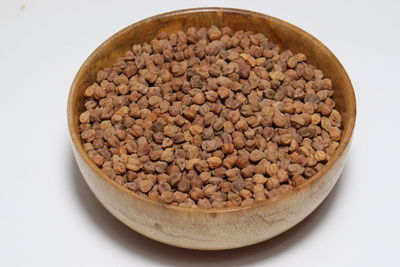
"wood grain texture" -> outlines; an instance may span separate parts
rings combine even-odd
[[[236,248],[254,244],[273,237],[289,229],[305,218],[323,201],[335,184],[344,166],[348,153],[356,115],[356,105],[354,93],[349,77],[336,57],[318,40],[302,30],[284,21],[262,14],[244,10],[221,8],[201,8],[176,11],[152,17],[133,24],[115,34],[97,48],[82,65],[73,82],[68,101],[68,123],[75,156],[80,169],[87,183],[97,198],[115,217],[134,230],[152,239],[175,246],[195,249],[212,250]],[[134,44],[149,41],[162,31],[172,33],[192,27],[208,27],[213,24],[220,27],[228,26],[235,30],[258,32],[265,34],[271,41],[295,52],[302,52],[307,55],[309,62],[317,66],[328,77],[332,79],[337,107],[342,116],[342,140],[333,157],[321,171],[307,182],[290,193],[246,207],[215,209],[195,209],[170,206],[155,202],[134,193],[110,180],[91,161],[85,152],[81,143],[79,133],[79,115],[84,109],[83,105],[84,101],[83,93],[86,87],[95,82],[96,72],[105,67],[109,67]]]

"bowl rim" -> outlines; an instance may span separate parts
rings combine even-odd
[[[151,205],[155,205],[159,207],[181,212],[200,213],[227,213],[248,210],[257,207],[266,206],[298,193],[313,184],[329,171],[332,167],[343,154],[350,142],[355,126],[357,105],[353,86],[349,77],[343,66],[334,54],[318,39],[302,29],[288,22],[263,13],[242,9],[223,7],[199,7],[176,10],[155,15],[138,21],[123,28],[109,37],[96,48],[87,58],[76,73],[69,92],[67,106],[67,115],[69,132],[74,146],[85,162],[96,175],[106,182],[139,201],[144,201]],[[349,128],[341,138],[339,145],[334,154],[324,167],[313,176],[305,183],[294,188],[290,191],[273,198],[255,202],[251,205],[225,208],[191,208],[175,206],[158,202],[147,197],[138,194],[117,183],[113,180],[106,176],[104,172],[92,162],[84,148],[80,138],[80,134],[74,130],[73,112],[72,108],[74,104],[73,99],[74,94],[77,89],[77,82],[81,72],[95,54],[99,53],[102,47],[107,45],[115,37],[129,31],[129,29],[152,20],[171,17],[175,15],[193,13],[202,13],[200,12],[235,13],[259,17],[263,17],[279,25],[285,25],[285,27],[290,27],[299,32],[312,41],[320,44],[323,51],[329,54],[342,71],[345,79],[347,79],[351,90],[350,95],[354,104],[354,109],[348,111],[349,115]]]

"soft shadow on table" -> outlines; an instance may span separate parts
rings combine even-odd
[[[94,227],[98,227],[113,242],[122,249],[130,251],[134,255],[140,255],[158,263],[176,266],[202,266],[206,264],[229,264],[233,266],[244,265],[255,263],[259,261],[270,259],[288,251],[292,248],[301,245],[302,241],[316,229],[325,218],[327,218],[333,204],[342,190],[343,186],[348,178],[348,169],[352,166],[349,160],[338,182],[332,191],[322,204],[307,218],[296,226],[288,231],[274,238],[264,242],[244,248],[221,251],[200,251],[178,248],[162,244],[147,238],[135,232],[120,222],[107,211],[94,196],[85,182],[82,176],[71,151],[70,165],[71,175],[71,181],[79,202],[82,204],[82,208],[92,222]]]

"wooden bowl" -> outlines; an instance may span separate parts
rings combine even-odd
[[[68,125],[73,144],[73,150],[80,169],[87,183],[97,198],[115,217],[134,230],[152,239],[175,246],[194,249],[211,250],[229,249],[251,245],[271,238],[289,229],[305,218],[323,201],[335,184],[344,166],[348,153],[356,115],[356,104],[353,89],[348,75],[336,57],[316,38],[295,26],[283,21],[266,15],[250,11],[226,8],[200,8],[175,11],[155,16],[138,22],[125,28],[111,37],[98,47],[82,65],[73,82],[68,101]],[[214,24],[220,27],[228,26],[235,30],[242,30],[265,34],[271,41],[295,52],[302,52],[307,55],[308,61],[322,70],[324,74],[332,80],[338,109],[342,116],[342,140],[334,155],[324,168],[307,182],[287,194],[245,207],[214,209],[196,209],[168,206],[140,196],[109,179],[89,158],[80,140],[79,127],[79,115],[84,109],[83,90],[95,81],[96,73],[104,67],[110,67],[113,63],[136,43],[143,43],[156,37],[159,32],[175,33],[181,30],[185,31],[189,26],[208,27]]]

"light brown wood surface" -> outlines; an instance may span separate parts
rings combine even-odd
[[[356,115],[356,105],[354,93],[349,77],[338,60],[320,41],[297,27],[278,19],[258,13],[243,10],[222,8],[202,8],[170,12],[143,20],[127,27],[111,37],[97,48],[82,65],[73,82],[68,101],[68,123],[73,145],[73,150],[80,169],[87,183],[97,198],[115,217],[134,230],[152,239],[175,246],[194,249],[215,250],[241,247],[257,243],[273,237],[289,229],[305,218],[324,200],[335,184],[344,166],[348,153]],[[152,40],[161,31],[172,33],[192,27],[207,27],[211,25],[228,26],[235,30],[249,30],[255,33],[263,33],[273,42],[293,51],[306,54],[309,62],[317,66],[333,83],[337,108],[342,116],[342,138],[340,145],[332,158],[323,169],[306,183],[287,194],[246,207],[218,209],[195,209],[170,206],[158,203],[138,195],[119,185],[104,175],[91,161],[85,152],[81,143],[79,133],[79,115],[83,110],[84,99],[83,94],[85,88],[94,82],[98,71],[105,67],[109,67],[134,44]]]

